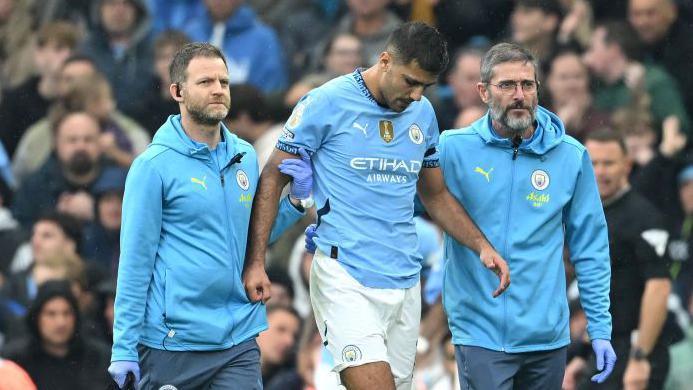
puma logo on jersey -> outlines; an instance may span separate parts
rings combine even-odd
[[[354,122],[352,126],[355,128],[356,128],[363,132],[364,136],[367,136],[367,131],[368,123],[365,124],[365,126],[363,126],[356,122]]]
[[[206,180],[206,176],[207,175],[203,176],[202,180],[199,179],[194,177],[191,178],[191,182],[198,184],[204,188],[206,191],[207,189]]]
[[[474,171],[474,172],[479,173],[485,177],[488,183],[489,181],[490,183],[490,175],[494,168],[492,168],[487,172],[482,169],[483,168],[477,167],[476,167]]]

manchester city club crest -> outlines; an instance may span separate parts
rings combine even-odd
[[[394,130],[392,121],[386,120],[380,120],[379,123],[379,132],[381,137],[386,143],[390,143],[394,138]]]
[[[239,169],[236,173],[236,177],[237,183],[242,190],[248,190],[250,185],[248,177],[246,173],[241,169]]]
[[[417,124],[412,124],[409,128],[409,137],[412,142],[418,145],[419,145],[423,142],[424,138],[423,134],[420,128]]]
[[[348,345],[343,349],[342,354],[342,358],[344,362],[354,362],[359,360],[362,358],[362,354],[360,349],[357,346],[353,345]]]
[[[546,189],[549,185],[550,179],[548,173],[542,170],[535,170],[531,176],[531,182],[533,187],[537,190],[542,190]]]

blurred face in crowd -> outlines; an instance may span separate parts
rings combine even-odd
[[[676,7],[673,0],[630,0],[628,14],[629,22],[637,32],[641,40],[648,44],[655,43],[664,37],[668,31],[672,23],[676,20],[677,16]]]
[[[160,48],[156,51],[155,56],[155,61],[154,65],[156,74],[161,81],[163,86],[171,84],[169,69],[171,62],[172,62],[176,52],[176,48],[172,45],[168,45]]]
[[[482,100],[489,106],[491,118],[505,129],[515,133],[521,133],[530,128],[533,124],[538,103],[536,75],[533,63],[516,61],[501,63],[494,66],[490,83],[478,83],[477,87]]]
[[[461,109],[473,106],[482,106],[483,104],[479,96],[476,85],[480,80],[480,69],[481,57],[474,54],[464,54],[459,57],[454,65],[453,71],[449,74],[448,81],[453,91],[455,102],[458,108]]]
[[[420,101],[426,88],[436,83],[437,75],[424,70],[419,66],[416,60],[414,60],[408,64],[401,64],[396,61],[394,56],[387,52],[381,54],[379,62],[381,69],[381,78],[379,81],[379,89],[385,104],[394,111],[398,112],[402,112],[414,101]]]
[[[34,61],[39,73],[46,75],[59,75],[63,62],[72,54],[72,50],[65,46],[57,45],[56,43],[49,41],[42,46],[38,46],[34,52]]]
[[[693,215],[693,180],[688,180],[681,184],[679,190],[679,195],[682,207],[687,216]]]
[[[299,319],[292,312],[282,309],[277,309],[268,314],[268,321],[269,329],[263,332],[258,336],[257,341],[260,349],[263,364],[276,365],[282,364],[285,360],[289,352],[295,345],[300,325]]]
[[[101,21],[105,30],[112,36],[117,37],[128,37],[132,32],[136,24],[137,14],[137,7],[129,0],[103,0],[101,7]]]
[[[41,263],[50,257],[62,254],[74,254],[76,251],[75,243],[66,235],[57,223],[47,220],[40,220],[34,224],[31,239],[31,246],[35,263]]]
[[[621,148],[618,142],[614,141],[603,142],[594,140],[587,140],[585,144],[593,165],[594,171],[596,178],[601,199],[603,200],[611,198],[628,185],[628,178],[631,168],[631,162],[625,153]]]
[[[204,2],[211,16],[214,21],[225,21],[234,13],[237,8],[243,4],[243,0],[205,0]]]
[[[105,120],[111,117],[111,115],[115,109],[116,105],[112,96],[112,92],[109,84],[107,83],[100,84],[94,87],[98,89],[98,98],[87,103],[86,111],[100,120]]]
[[[81,60],[83,61],[73,61],[64,65],[61,71],[59,84],[60,94],[62,95],[66,94],[70,87],[76,80],[94,75],[96,72],[94,65],[89,61]]]
[[[79,176],[90,173],[97,163],[100,156],[100,149],[98,141],[100,134],[100,128],[96,119],[90,115],[82,112],[78,112],[69,115],[60,124],[56,130],[55,142],[56,152],[59,160],[63,166],[73,174]]]
[[[280,306],[291,307],[293,302],[288,289],[283,285],[279,283],[271,283],[271,293],[272,299],[270,304],[275,304]]]
[[[557,28],[558,22],[558,17],[552,14],[548,14],[538,8],[532,8],[520,6],[514,9],[511,16],[512,40],[518,43],[525,44],[530,44],[538,41],[544,38],[550,38],[553,31]]]
[[[584,96],[589,93],[589,81],[587,69],[580,56],[574,53],[566,53],[555,58],[551,65],[551,71],[547,80],[548,89],[554,102],[558,107],[567,104],[573,99],[578,96]]]
[[[107,230],[115,231],[120,230],[122,210],[122,195],[117,192],[109,192],[102,195],[99,199],[97,205],[98,218],[101,223]]]
[[[650,162],[655,155],[656,135],[651,129],[647,129],[637,133],[626,134],[624,139],[629,157],[637,166],[644,166]]]
[[[347,4],[349,9],[354,16],[361,18],[367,18],[376,16],[380,15],[384,11],[386,6],[390,3],[390,0],[347,0]]]
[[[593,32],[588,50],[584,55],[583,59],[585,63],[593,73],[602,78],[608,76],[610,72],[611,64],[616,61],[620,54],[620,50],[617,44],[609,44],[605,41],[606,35],[606,31],[603,27],[599,27]]]
[[[66,299],[61,297],[56,297],[47,301],[43,306],[39,314],[38,323],[39,332],[43,343],[53,346],[62,347],[66,345],[71,339],[75,333],[76,315],[72,307]]]
[[[0,23],[4,22],[9,19],[14,8],[14,0],[0,0]]]
[[[478,106],[471,106],[462,110],[461,110],[455,120],[454,125],[455,128],[461,128],[466,127],[470,125],[474,122],[482,117],[486,114],[485,108]]]
[[[218,124],[227,116],[230,106],[229,74],[224,61],[217,57],[200,57],[192,58],[187,68],[185,81],[181,86],[182,101],[185,109],[192,119],[197,123],[210,126]]]
[[[361,53],[362,47],[360,40],[354,36],[349,34],[341,34],[335,38],[331,48],[327,54],[325,60],[325,66],[327,71],[340,75],[347,74],[353,71],[362,64],[362,57]]]

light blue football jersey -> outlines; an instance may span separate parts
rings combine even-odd
[[[399,113],[378,104],[367,88],[358,70],[351,74],[339,77],[308,93],[295,107],[277,144],[279,149],[296,155],[300,146],[311,152],[314,171],[314,196],[318,210],[317,245],[322,252],[337,259],[353,277],[365,286],[375,288],[407,288],[415,285],[419,279],[422,259],[417,250],[418,242],[413,218],[414,198],[420,169],[439,166],[437,147],[439,131],[433,108],[425,97],[409,105],[403,112]]]

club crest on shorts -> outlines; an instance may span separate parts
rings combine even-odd
[[[409,132],[408,132],[410,140],[414,143],[418,145],[419,145],[423,142],[424,138],[423,134],[420,128],[417,124],[413,123],[409,128]]]
[[[250,185],[248,177],[246,173],[241,169],[239,169],[236,173],[236,177],[237,183],[242,190],[248,190]]]
[[[379,123],[379,131],[380,135],[384,142],[389,143],[394,139],[394,130],[392,121],[386,120],[380,120]]]
[[[160,387],[159,390],[178,390],[175,386],[171,385],[164,385]]]
[[[356,346],[354,345],[348,345],[343,349],[342,353],[342,357],[343,361],[348,362],[354,362],[360,360],[362,357],[362,353],[360,349]]]
[[[531,182],[533,187],[537,190],[542,190],[546,189],[549,185],[550,179],[548,173],[542,170],[535,170],[531,176]]]

